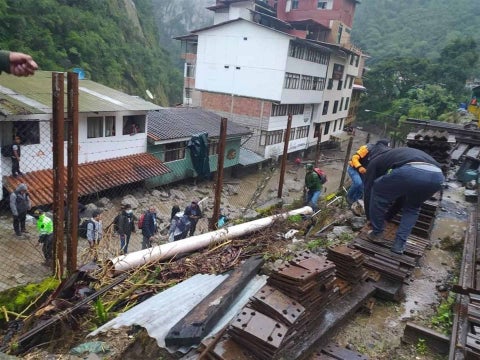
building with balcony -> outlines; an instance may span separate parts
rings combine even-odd
[[[209,9],[215,12],[214,24],[177,38],[182,41],[185,62],[184,105],[199,107],[215,112],[250,129],[253,134],[243,145],[266,158],[277,158],[283,151],[288,115],[292,115],[292,127],[289,144],[289,153],[303,151],[320,141],[327,141],[331,136],[342,132],[348,116],[355,79],[359,76],[362,63],[362,54],[360,50],[349,44],[349,32],[342,30],[338,37],[339,28],[350,29],[353,16],[346,16],[355,9],[355,1],[341,0],[327,1],[327,9],[308,10],[307,4],[319,6],[317,1],[298,0],[298,10],[304,12],[292,15],[297,5],[288,1],[232,0],[218,1]],[[309,18],[301,17],[308,12]],[[323,40],[337,40],[331,43]]]

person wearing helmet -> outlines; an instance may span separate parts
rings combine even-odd
[[[315,213],[318,209],[317,203],[321,193],[322,185],[319,177],[315,171],[314,173],[314,168],[313,164],[307,164],[306,167],[305,184],[306,192],[306,204],[312,208]]]

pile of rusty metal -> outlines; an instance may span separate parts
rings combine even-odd
[[[430,130],[421,130],[415,133],[409,133],[407,136],[407,146],[421,150],[429,154],[438,162],[442,165],[442,169],[448,168],[450,161],[450,154],[452,149],[456,142],[455,136],[451,135],[446,131]]]
[[[335,263],[337,276],[352,283],[357,283],[366,279],[368,274],[363,266],[365,258],[362,252],[360,251],[344,245],[333,246],[328,247],[327,259]]]
[[[311,331],[312,327],[316,326],[323,309],[327,304],[338,297],[338,290],[335,286],[335,264],[324,257],[316,255],[308,251],[299,253],[291,260],[283,262],[275,266],[267,281],[267,285],[263,286],[255,295],[251,297],[249,302],[231,322],[227,332],[228,336],[224,337],[211,349],[210,353],[214,358],[224,359],[235,352],[235,356],[247,359],[249,355],[241,348],[246,349],[253,354],[255,359],[274,359],[279,353],[294,346],[302,338],[302,334]]]

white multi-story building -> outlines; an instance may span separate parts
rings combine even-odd
[[[282,154],[288,115],[292,114],[292,127],[289,144],[289,153],[304,150],[320,141],[327,141],[333,135],[341,133],[346,122],[354,81],[359,75],[361,52],[351,46],[342,45],[347,39],[348,31],[341,31],[336,44],[312,39],[314,34],[326,40],[324,25],[322,33],[296,29],[294,22],[290,23],[278,18],[276,9],[259,0],[239,1],[219,1],[209,9],[215,11],[214,25],[194,31],[190,34],[179,38],[185,46],[184,56],[185,60],[184,105],[201,107],[216,112],[229,119],[246,126],[254,133],[245,146],[267,158],[275,158]]]

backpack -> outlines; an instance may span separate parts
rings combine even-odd
[[[137,226],[138,229],[142,229],[143,227],[144,220],[145,218],[145,213],[142,213],[139,218]]]
[[[5,157],[12,157],[13,155],[13,151],[12,144],[8,145],[5,145],[1,147],[1,155]]]
[[[320,180],[321,184],[325,184],[327,181],[327,176],[325,172],[319,168],[313,168],[314,171],[318,176]]]
[[[87,239],[87,232],[88,224],[90,223],[94,223],[89,219],[84,219],[80,224],[78,228],[78,236],[83,238]]]

